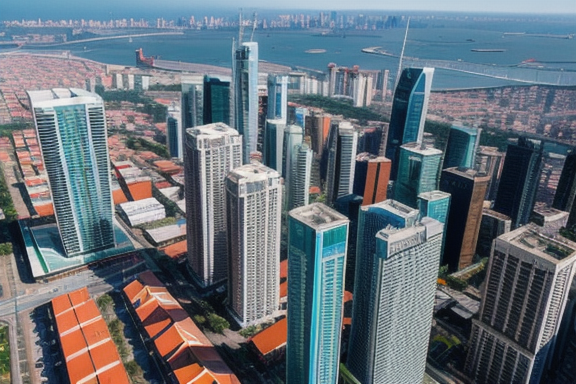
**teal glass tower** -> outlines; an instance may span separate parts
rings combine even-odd
[[[448,142],[446,148],[444,159],[443,169],[454,167],[460,167],[473,168],[475,164],[475,157],[480,137],[481,130],[476,128],[469,128],[456,126],[452,126],[450,130]]]
[[[320,203],[316,203],[297,208],[289,212],[288,273],[288,332],[286,356],[287,376],[287,384],[306,384],[313,383],[334,384],[338,382],[344,287],[348,226],[349,222],[346,217]]]
[[[66,255],[69,257],[114,247],[115,243],[113,228],[113,207],[111,194],[106,122],[102,98],[96,94],[79,89],[59,89],[28,92],[52,195],[56,220]]]
[[[395,90],[388,133],[387,140],[385,157],[392,160],[391,180],[396,180],[398,172],[398,159],[401,145],[412,142],[422,143],[424,127],[428,106],[428,102],[431,90],[434,68],[405,68],[402,73]]]
[[[230,126],[230,86],[231,78],[224,76],[215,77],[205,76],[204,81],[204,93],[203,120],[203,124],[218,123],[223,123]]]
[[[414,142],[401,146],[397,179],[394,185],[394,199],[413,208],[417,208],[417,198],[420,193],[437,190],[437,181],[442,153],[440,150],[433,148],[428,148],[418,143]]]
[[[448,217],[451,200],[451,195],[449,193],[438,190],[421,193],[418,197],[418,207],[421,217],[430,217],[446,225],[446,222]]]

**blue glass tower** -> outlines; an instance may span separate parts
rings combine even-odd
[[[417,202],[421,217],[430,217],[444,224],[446,224],[450,207],[451,197],[450,193],[437,190],[422,193],[418,196],[418,200]]]
[[[205,76],[204,81],[204,96],[203,119],[203,124],[218,123],[220,122],[230,126],[230,78],[225,76],[213,77]]]
[[[258,94],[258,44],[254,42],[244,42],[241,46],[236,48],[233,63],[234,89],[234,128],[242,135],[243,145],[243,164],[249,164],[250,154],[257,150],[258,130],[258,111],[259,107]]]
[[[267,119],[281,120],[286,124],[288,115],[287,111],[288,83],[288,76],[273,75],[269,75],[267,84],[268,92],[268,102]]]
[[[113,209],[111,193],[106,121],[102,99],[96,94],[79,89],[58,89],[28,92],[52,195],[55,215],[64,248],[68,257],[114,247],[115,243],[113,228]]]
[[[449,138],[446,148],[444,159],[443,169],[454,167],[460,167],[473,168],[475,164],[475,157],[480,137],[481,130],[476,128],[471,128],[452,126],[450,130]]]
[[[316,203],[289,211],[288,274],[288,334],[286,355],[287,383],[296,384],[306,384],[313,383],[334,384],[338,382],[344,287],[348,225],[348,219],[344,216],[320,203]]]
[[[394,95],[386,148],[385,158],[386,157],[392,160],[391,180],[396,180],[398,169],[398,164],[399,150],[401,145],[412,142],[422,142],[425,121],[434,70],[433,68],[405,68],[402,73],[396,89]]]

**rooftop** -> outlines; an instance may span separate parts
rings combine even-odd
[[[450,198],[451,196],[449,193],[438,190],[433,190],[435,191],[426,192],[422,193],[417,197],[423,199],[430,201],[441,200],[441,199]]]
[[[247,183],[266,180],[270,178],[279,178],[280,174],[275,170],[264,165],[258,162],[252,162],[252,163],[243,165],[232,170],[228,174],[227,178],[235,182],[240,183]]]
[[[75,88],[54,88],[50,90],[27,91],[27,92],[32,103],[36,106],[42,107],[45,102],[56,100],[68,101],[71,99],[78,97],[89,97],[93,98],[97,100],[101,100],[100,96],[94,93],[89,92],[83,89]],[[54,103],[46,104],[47,105],[51,105]]]
[[[264,330],[253,336],[250,340],[262,355],[265,355],[273,351],[286,345],[287,339],[287,318],[285,317]]]
[[[238,131],[223,123],[219,122],[186,129],[186,133],[189,135],[198,137],[199,136],[209,136],[214,138],[228,136],[239,136]]]
[[[292,217],[317,230],[326,229],[345,224],[349,222],[348,218],[329,207],[321,203],[314,203],[309,205],[293,209],[289,214]]]
[[[425,145],[420,143],[414,142],[410,142],[412,143],[407,143],[402,145],[401,148],[413,152],[423,155],[423,156],[442,155],[443,153],[441,150],[431,147]]]
[[[576,257],[576,244],[562,237],[548,237],[540,233],[539,227],[530,223],[511,232],[501,235],[498,239],[514,245],[546,260],[554,264],[558,264],[558,262],[568,258],[572,258]]]

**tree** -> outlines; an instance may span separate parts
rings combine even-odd
[[[228,321],[214,313],[210,313],[209,315],[208,313],[208,321],[211,329],[216,333],[222,334],[224,330],[230,327],[230,325]]]

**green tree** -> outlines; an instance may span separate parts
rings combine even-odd
[[[211,329],[216,333],[222,334],[224,330],[230,327],[230,326],[229,322],[225,319],[214,313],[210,313],[207,317],[209,324]]]

